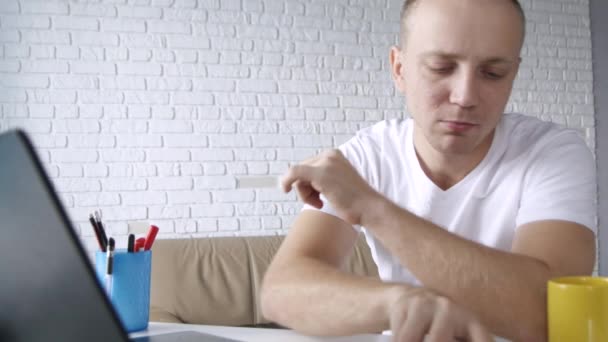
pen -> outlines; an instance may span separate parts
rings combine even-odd
[[[135,238],[134,234],[129,234],[128,238],[128,242],[127,251],[129,253],[133,253],[134,251]]]
[[[105,249],[102,240],[99,230],[99,229],[92,214],[89,215],[89,220],[93,228],[96,238],[97,241],[101,250],[105,253]]]
[[[145,243],[145,238],[138,238],[135,243],[135,252],[138,252],[140,248],[143,248]]]
[[[108,244],[108,240],[106,235],[105,230],[101,221],[101,214],[97,211],[94,212],[94,213],[99,232],[100,234],[103,247],[101,251],[106,252]]]
[[[144,248],[145,251],[150,250],[154,241],[159,230],[158,226],[152,225],[151,225],[147,235],[145,239]]]
[[[107,255],[106,266],[106,290],[110,298],[112,297],[113,283],[113,278],[112,280],[113,272],[113,257],[115,245],[115,243],[114,239],[110,237],[109,240]]]

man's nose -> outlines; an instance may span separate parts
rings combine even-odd
[[[451,94],[450,95],[450,102],[458,105],[464,108],[470,108],[476,106],[479,101],[479,92],[480,80],[478,80],[474,72],[462,72],[458,74],[453,78]]]

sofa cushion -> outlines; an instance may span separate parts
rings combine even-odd
[[[157,240],[152,250],[151,297],[150,320],[155,321],[235,326],[264,324],[270,322],[261,315],[259,301],[259,292],[264,273],[285,236],[254,236],[252,237],[225,237]],[[346,267],[347,271],[355,274],[377,277],[377,270],[365,241],[360,238]]]

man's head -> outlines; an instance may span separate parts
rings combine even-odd
[[[403,46],[404,41],[407,37],[407,22],[408,17],[413,10],[415,6],[424,0],[405,0],[403,4],[401,9],[400,22],[400,34],[399,36],[400,46]],[[526,20],[524,11],[520,4],[519,0],[509,0],[512,4],[519,13],[521,17],[522,33],[522,44],[525,33]]]
[[[513,0],[408,0],[404,6],[401,47],[392,47],[390,56],[393,78],[399,91],[405,95],[408,108],[415,122],[414,138],[417,149],[431,149],[443,154],[485,154],[492,140],[492,134],[506,106],[519,65],[524,33],[524,17],[520,6]]]

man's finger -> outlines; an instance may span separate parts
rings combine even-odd
[[[449,312],[445,310],[439,310],[436,314],[425,342],[433,342],[452,341],[454,337],[454,330],[451,324],[450,317],[451,319]]]
[[[297,181],[301,181],[311,183],[312,177],[313,171],[314,173],[313,167],[307,165],[300,164],[290,167],[289,169],[282,178],[280,182],[282,190],[287,193],[291,191],[294,183]]]
[[[490,334],[481,324],[477,322],[478,323],[473,323],[469,329],[470,341],[475,342],[492,342],[495,340],[494,339]]]
[[[407,316],[407,311],[405,307],[399,306],[396,311],[392,311],[390,315],[390,328],[392,332],[393,337],[393,341],[398,341],[398,337],[400,329],[406,320]],[[391,309],[394,310],[396,309]]]
[[[294,183],[294,186],[301,201],[314,207],[318,209],[321,209],[323,205],[323,201],[320,198],[320,193],[317,191],[308,183],[299,180]]]
[[[402,342],[411,341],[423,341],[426,334],[429,330],[433,320],[433,310],[424,309],[426,308],[421,305],[413,305],[408,309],[407,318],[402,327],[399,328],[399,332],[396,341]]]

